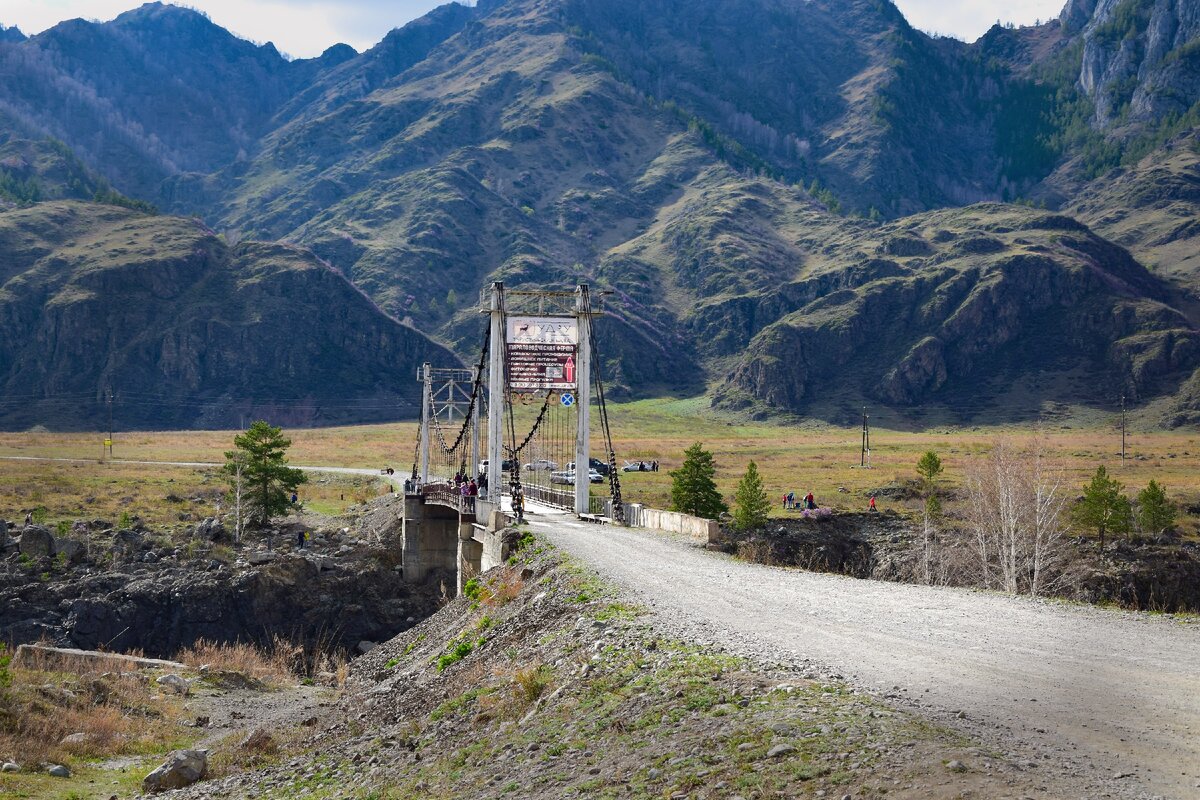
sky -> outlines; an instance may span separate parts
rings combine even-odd
[[[389,30],[423,14],[445,0],[191,0],[178,3],[205,11],[214,22],[240,36],[258,42],[273,41],[278,49],[295,57],[316,56],[335,43],[343,42],[363,51],[379,41]],[[996,21],[1028,24],[1058,16],[1066,0],[893,0],[916,28],[973,42]],[[63,20],[78,17],[107,20],[140,4],[141,0],[0,0],[0,24],[18,27],[27,34],[36,34]]]

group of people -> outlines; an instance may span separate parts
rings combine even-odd
[[[462,497],[478,497],[480,486],[475,478],[469,478],[461,472],[456,473],[453,479],[453,484],[456,490],[460,493]],[[486,480],[482,475],[479,480]]]
[[[802,499],[798,505],[793,492],[789,492],[783,496],[783,505],[784,509],[804,509],[815,510],[817,506],[814,495],[810,490]]]

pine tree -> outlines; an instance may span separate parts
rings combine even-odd
[[[1137,517],[1138,527],[1143,533],[1156,536],[1173,527],[1176,516],[1176,509],[1173,503],[1168,499],[1164,488],[1151,479],[1147,487],[1140,492],[1137,497],[1138,508]]]
[[[715,518],[728,509],[715,485],[715,468],[712,453],[704,450],[698,441],[686,450],[684,462],[679,469],[670,472],[673,482],[671,491],[672,503],[672,510],[706,518]]]
[[[224,470],[235,482],[240,469],[240,479],[246,488],[251,518],[259,527],[265,527],[272,516],[285,512],[289,504],[289,493],[308,480],[302,471],[287,467],[285,455],[292,441],[284,437],[280,428],[271,426],[263,421],[255,421],[245,433],[235,437],[234,444],[237,449],[225,453],[227,460]]]
[[[1108,477],[1106,469],[1101,465],[1097,470],[1090,483],[1084,487],[1084,495],[1075,508],[1074,515],[1076,523],[1085,528],[1096,531],[1098,535],[1100,551],[1104,549],[1107,534],[1127,534],[1132,527],[1132,515],[1129,501],[1123,494],[1123,486],[1116,480]]]
[[[751,460],[743,477],[739,483],[735,494],[733,515],[735,527],[739,530],[748,530],[764,526],[768,520],[771,504],[766,493],[755,462]]]
[[[927,498],[933,494],[935,478],[944,470],[939,456],[934,451],[927,451],[919,460],[917,464],[917,472],[923,479]]]

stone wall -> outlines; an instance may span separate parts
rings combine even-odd
[[[641,522],[643,527],[688,535],[696,544],[706,545],[720,540],[720,527],[717,521],[674,512],[648,508],[641,508]]]

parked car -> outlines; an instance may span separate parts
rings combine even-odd
[[[524,465],[523,470],[534,472],[541,471],[552,471],[558,469],[558,465],[555,461],[547,459],[536,459]]]
[[[550,477],[551,483],[563,485],[575,485],[576,476],[574,470],[564,470],[562,471],[552,472]],[[597,471],[591,468],[588,475],[589,483],[602,483],[607,479]]]
[[[609,465],[605,462],[599,459],[593,458],[589,458],[589,468],[599,473],[603,476],[607,476],[610,471]],[[565,468],[568,471],[574,471],[575,467],[575,462],[569,462]]]
[[[484,459],[479,462],[478,466],[479,470],[479,474],[487,474],[489,470],[488,471],[489,459]],[[512,470],[514,463],[514,461],[510,459],[504,459],[502,462],[502,471],[507,472]]]

